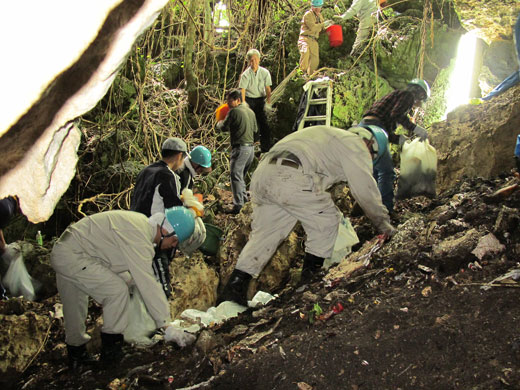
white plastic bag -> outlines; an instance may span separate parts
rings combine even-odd
[[[196,340],[196,336],[183,330],[176,327],[170,325],[166,329],[164,338],[165,342],[174,341],[178,346],[183,347],[191,344]]]
[[[430,197],[435,197],[436,193],[435,187],[437,167],[437,154],[435,149],[430,144],[428,140],[422,142],[417,138],[412,141],[405,142],[401,154],[401,160],[400,175],[398,184],[397,199],[404,199],[419,195],[424,195]]]
[[[351,253],[351,247],[360,242],[355,231],[350,222],[349,218],[343,217],[340,222],[338,229],[338,233],[334,247],[334,252],[330,258],[325,259],[323,266],[326,269],[337,263],[341,262],[347,255]]]
[[[126,342],[147,346],[155,343],[151,340],[149,336],[155,331],[157,327],[153,319],[148,312],[138,288],[133,288],[130,298],[128,308],[128,325],[123,334]]]
[[[11,258],[8,270],[2,280],[3,285],[9,290],[10,295],[17,297],[18,296],[22,296],[28,300],[34,300],[36,297],[36,292],[41,284],[30,276],[23,261],[23,256],[21,250],[9,253],[15,254],[14,260]]]

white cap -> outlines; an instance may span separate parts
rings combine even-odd
[[[174,232],[174,230],[172,226],[165,217],[165,214],[163,213],[158,212],[149,217],[148,222],[152,227],[161,226],[170,234]]]

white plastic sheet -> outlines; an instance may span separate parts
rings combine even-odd
[[[430,144],[428,140],[422,142],[417,138],[412,141],[405,142],[400,156],[401,160],[400,175],[398,185],[397,198],[402,199],[409,198],[414,196],[423,195],[430,197],[435,197],[436,191],[435,187],[437,167],[437,154],[435,149]]]
[[[355,231],[350,222],[349,218],[343,217],[338,227],[338,233],[336,241],[334,247],[334,252],[330,258],[325,259],[323,266],[326,269],[337,263],[341,262],[347,255],[351,253],[352,248],[355,244],[359,243],[359,239]]]

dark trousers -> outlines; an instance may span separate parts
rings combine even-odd
[[[251,109],[255,114],[259,130],[259,134],[261,149],[262,152],[267,152],[271,146],[271,142],[270,131],[264,109],[265,103],[265,97],[255,98],[246,97],[246,101]]]

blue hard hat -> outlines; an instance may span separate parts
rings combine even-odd
[[[520,133],[518,136],[517,134],[517,138],[516,145],[514,154],[516,157],[520,157]]]
[[[322,7],[324,2],[323,0],[311,0],[311,5],[314,7]]]
[[[205,168],[207,168],[211,167],[211,153],[206,147],[199,145],[194,148],[190,153],[190,157],[191,161]]]
[[[166,209],[165,210],[165,216],[170,225],[172,226],[178,239],[179,243],[181,243],[188,239],[193,234],[195,227],[194,215],[190,210],[185,207],[181,206],[176,206]]]

